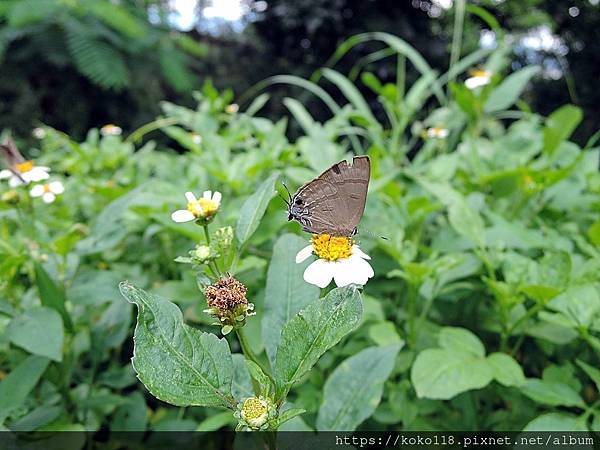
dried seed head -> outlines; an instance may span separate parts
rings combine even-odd
[[[255,314],[253,310],[255,306],[246,299],[247,288],[232,276],[227,277],[219,279],[211,285],[207,286],[204,291],[209,308],[204,311],[219,319],[219,323],[222,327],[222,333],[226,334],[236,328],[243,326],[247,317]]]

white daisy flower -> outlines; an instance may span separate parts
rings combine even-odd
[[[478,70],[470,71],[470,77],[464,81],[467,88],[472,90],[486,85],[490,83],[492,75],[492,72],[482,69]]]
[[[32,136],[37,139],[39,140],[43,139],[46,135],[46,131],[44,128],[40,127],[37,127],[32,130]]]
[[[197,145],[200,145],[202,141],[202,137],[200,134],[196,133],[191,133],[191,138],[193,143]]]
[[[217,212],[220,206],[222,195],[220,192],[204,191],[202,198],[196,199],[195,195],[191,192],[186,192],[185,196],[187,200],[187,209],[178,210],[172,213],[171,217],[173,221],[179,223],[192,221],[202,219],[209,221]]]
[[[29,160],[21,163],[15,164],[14,169],[19,175],[19,176],[7,169],[0,171],[0,179],[9,179],[9,187],[15,187],[22,184],[28,184],[31,182],[38,182],[49,178],[49,174],[50,168],[45,166],[35,166],[33,161]]]
[[[300,250],[296,256],[296,263],[302,263],[314,253],[318,258],[305,269],[303,276],[305,281],[321,288],[327,287],[333,279],[338,287],[354,284],[365,285],[369,278],[374,277],[374,271],[368,262],[371,258],[358,247],[351,238],[343,237],[335,237],[324,234],[322,235],[312,235],[311,244]]]
[[[229,114],[233,114],[238,112],[239,110],[239,105],[235,103],[234,103],[227,105],[225,108],[225,112]]]
[[[443,128],[439,127],[431,127],[427,129],[427,137],[432,138],[434,138],[443,139],[447,137],[449,133],[448,129]]]
[[[42,200],[46,203],[51,203],[56,200],[56,196],[61,194],[64,192],[64,188],[63,184],[59,181],[54,181],[49,183],[36,185],[30,191],[30,196],[35,198],[38,197],[42,197]]]
[[[100,129],[100,133],[104,136],[117,136],[122,134],[122,128],[113,124],[107,124]]]

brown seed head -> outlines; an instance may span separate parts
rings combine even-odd
[[[233,310],[239,305],[244,305],[248,304],[248,300],[246,298],[247,289],[244,285],[234,278],[230,276],[229,277],[220,279],[211,285],[205,288],[205,294],[209,307],[218,309],[223,312]]]

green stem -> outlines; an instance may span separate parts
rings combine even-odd
[[[268,376],[270,380],[275,387],[275,381],[270,372],[264,365],[256,356],[252,350],[247,340],[245,333],[242,328],[237,328],[236,332],[242,351],[245,357],[253,362]],[[258,395],[260,391],[258,381],[253,378],[252,381],[256,394]]]
[[[203,227],[204,232],[207,244],[208,245],[210,246],[210,235],[208,229],[208,225],[204,224]]]
[[[455,11],[453,35],[451,50],[449,69],[448,72],[453,74],[449,81],[454,81],[454,73],[452,69],[459,59],[462,45],[463,26],[464,22],[465,8],[465,0],[458,0],[455,4]]]
[[[409,315],[408,332],[408,341],[411,349],[414,349],[416,342],[416,329],[415,325],[416,311],[416,307],[415,302],[416,298],[416,288],[412,285],[410,285],[407,300],[407,307]]]

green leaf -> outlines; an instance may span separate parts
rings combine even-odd
[[[46,306],[55,310],[61,315],[64,325],[69,331],[73,331],[73,326],[70,316],[65,307],[66,296],[63,289],[56,284],[40,264],[36,262],[34,266],[37,287],[42,305]]]
[[[461,351],[470,353],[476,356],[485,356],[485,349],[479,338],[467,329],[456,327],[443,327],[440,331],[438,337],[439,346],[445,349]]]
[[[246,200],[242,206],[236,228],[236,237],[241,246],[247,241],[256,230],[265,212],[270,201],[275,193],[275,183],[278,178],[279,174],[272,174],[268,179],[264,181],[250,197]]]
[[[146,430],[148,418],[146,401],[142,392],[138,390],[129,395],[124,401],[116,410],[110,425],[111,432],[117,432],[133,431],[140,432]]]
[[[275,364],[275,376],[277,383],[277,394],[278,399],[285,395],[291,386],[307,372],[327,350],[336,344],[347,334],[357,328],[362,316],[362,306],[360,294],[355,286],[333,289],[326,297],[314,301],[290,320],[283,328],[281,342],[277,352]]]
[[[600,296],[596,287],[592,284],[573,287],[551,300],[547,307],[551,309],[560,312],[569,319],[575,327],[582,326],[588,328],[595,317],[600,311]]]
[[[383,347],[373,347],[367,348],[342,362],[329,377],[324,385],[322,405],[319,409],[316,425],[319,431],[333,431],[337,430],[352,431],[365,420],[372,415],[380,401],[383,391],[384,384],[394,367],[395,359],[400,347],[398,343]]]
[[[577,359],[576,362],[581,368],[592,380],[596,384],[596,388],[600,393],[600,370],[592,366],[581,360]]]
[[[383,346],[393,344],[400,344],[400,348],[404,345],[404,341],[400,337],[397,332],[396,327],[394,323],[389,321],[383,321],[370,326],[368,332],[369,337],[376,345]]]
[[[301,408],[291,408],[284,411],[278,416],[277,421],[277,427],[285,423],[306,412],[306,410]]]
[[[315,124],[314,120],[310,114],[306,109],[303,104],[296,100],[295,99],[286,97],[283,101],[284,105],[288,108],[302,128],[306,134],[310,134],[313,130],[315,128]]]
[[[208,406],[231,407],[235,404],[230,394],[233,372],[233,365],[230,351],[226,340],[217,338],[214,334],[202,332],[184,324],[181,312],[176,305],[168,301],[154,296],[124,281],[120,286],[121,293],[129,302],[137,305],[138,309],[137,323],[134,335],[134,356],[132,360],[133,366],[139,378],[151,393],[159,399],[178,406]]]
[[[55,361],[62,361],[62,351],[64,335],[62,321],[59,313],[53,309],[46,307],[39,307],[27,311],[11,320],[7,328],[7,336],[12,343],[34,354],[47,357]]]
[[[586,407],[579,394],[568,385],[563,383],[533,378],[527,379],[524,385],[520,387],[522,393],[538,403],[555,406],[576,406],[582,408]]]
[[[272,258],[268,269],[265,296],[264,316],[262,322],[262,335],[267,355],[271,363],[274,363],[276,353],[281,337],[281,331],[286,323],[303,308],[319,297],[320,289],[316,286],[308,284],[303,280],[303,273],[309,262],[308,260],[300,264],[295,263],[295,257],[298,251],[307,245],[307,241],[296,235],[286,234],[280,237],[274,245]]]
[[[231,411],[224,411],[210,416],[199,423],[195,431],[200,432],[207,432],[216,431],[222,428],[227,425],[234,425],[236,422]]]
[[[516,102],[532,77],[537,74],[540,70],[539,66],[529,66],[513,73],[504,79],[490,94],[484,106],[484,111],[488,113],[500,111],[507,109]]]
[[[257,381],[260,388],[259,395],[270,398],[272,397],[272,389],[273,387],[270,379],[257,364],[250,360],[246,359],[246,364],[250,375],[253,379]]]
[[[30,392],[36,385],[49,364],[49,360],[43,356],[32,355],[19,364],[15,369],[11,371],[5,379],[0,384],[0,424],[2,424],[8,415],[21,406]]]
[[[331,69],[326,68],[322,69],[323,76],[339,88],[344,95],[359,113],[372,124],[376,124],[378,123],[371,111],[366,101],[360,92],[353,83],[340,73]]]
[[[546,120],[546,125],[544,129],[544,144],[543,148],[545,153],[552,154],[564,140],[568,139],[581,121],[583,116],[581,109],[572,105],[565,105],[554,111]]]
[[[482,219],[478,212],[471,207],[469,205],[464,199],[457,200],[448,205],[448,220],[457,233],[470,239],[476,244],[482,248],[484,245],[484,224]]]
[[[504,353],[492,353],[486,358],[492,370],[494,379],[504,386],[520,386],[524,384],[526,380],[521,367],[512,357]]]
[[[524,427],[523,431],[534,432],[532,431],[540,432],[545,431],[552,432],[567,431],[565,432],[588,431],[583,420],[572,414],[557,412],[553,412],[551,413],[543,414],[532,420]]]
[[[493,379],[492,369],[485,358],[471,353],[454,349],[428,349],[421,352],[416,358],[411,370],[411,380],[419,398],[442,399],[449,399],[465,391],[482,388],[488,385]]]
[[[232,394],[236,400],[240,401],[248,397],[254,396],[254,393],[249,371],[246,363],[246,359],[243,354],[237,353],[232,354],[233,366]]]

